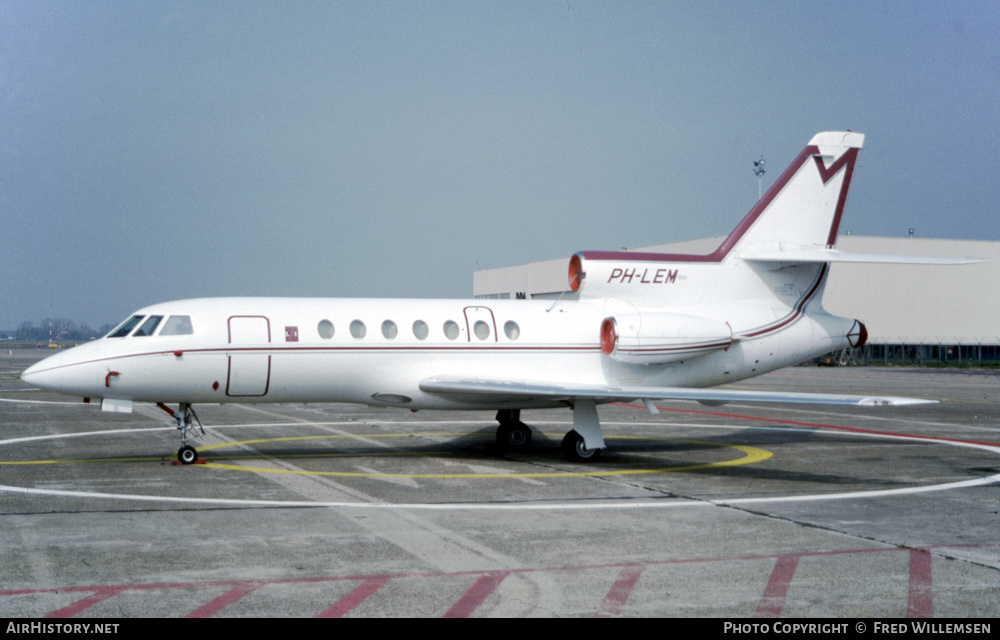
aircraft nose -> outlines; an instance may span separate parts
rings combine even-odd
[[[50,391],[71,395],[81,395],[85,397],[100,397],[106,381],[105,376],[110,369],[100,363],[102,354],[101,345],[91,342],[51,355],[29,367],[21,374],[21,379],[28,384]]]
[[[45,389],[52,389],[58,385],[59,372],[53,368],[49,358],[47,358],[27,368],[21,375],[21,380],[33,386]]]

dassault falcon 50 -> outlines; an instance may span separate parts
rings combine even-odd
[[[513,449],[530,445],[532,430],[519,419],[522,408],[572,407],[573,423],[561,446],[564,455],[572,461],[593,461],[605,447],[597,410],[599,403],[639,400],[656,413],[655,401],[694,400],[709,404],[742,401],[891,405],[924,402],[908,398],[747,391],[709,388],[769,372],[844,347],[862,347],[868,335],[863,322],[829,315],[820,304],[831,262],[891,262],[954,263],[961,261],[843,253],[833,249],[863,134],[848,131],[818,133],[714,252],[698,255],[582,250],[569,259],[567,292],[557,300],[210,298],[167,302],[140,309],[103,338],[48,357],[23,372],[22,379],[38,387],[99,401],[103,410],[130,413],[134,402],[153,402],[173,416],[180,432],[179,461],[190,465],[199,456],[188,440],[204,432],[193,406],[200,403],[284,403],[345,402],[413,409],[497,410],[498,442]]]

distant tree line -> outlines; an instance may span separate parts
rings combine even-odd
[[[104,324],[97,328],[91,328],[86,325],[79,325],[73,321],[61,318],[51,318],[51,339],[56,342],[78,342],[87,341],[107,334],[115,327],[111,324]],[[8,330],[3,332],[3,337],[12,336],[18,341],[35,342],[47,342],[50,337],[50,319],[46,318],[36,323],[28,320],[21,323],[15,332]]]

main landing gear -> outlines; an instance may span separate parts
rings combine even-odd
[[[503,449],[517,451],[526,450],[530,445],[532,437],[531,427],[520,421],[520,409],[502,410],[497,411],[496,419],[500,423],[496,433],[497,443]]]
[[[190,431],[195,431],[192,437],[200,437],[205,435],[204,428],[193,408],[189,403],[180,403],[178,412],[175,412],[162,403],[156,403],[159,407],[171,415],[177,422],[177,426],[181,436],[181,446],[177,454],[178,460],[185,465],[194,464],[198,459],[198,454],[196,449],[188,443]]]
[[[598,459],[602,450],[598,448],[591,449],[586,447],[585,439],[575,431],[571,431],[562,439],[561,448],[563,454],[566,459],[572,462],[592,462]]]
[[[573,430],[566,434],[561,444],[561,450],[565,458],[572,462],[584,463],[596,461],[605,447],[601,432],[596,410],[596,402],[587,400],[573,402]],[[520,421],[520,410],[499,410],[496,416],[499,426],[496,433],[498,445],[503,449],[514,451],[524,451],[531,445],[532,431],[528,425]]]

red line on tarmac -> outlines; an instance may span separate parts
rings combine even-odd
[[[617,579],[609,591],[595,617],[606,617],[619,616],[621,611],[631,594],[644,568],[641,564],[623,567]]]
[[[391,579],[387,576],[380,576],[368,579],[332,606],[318,615],[317,618],[339,618],[345,615],[359,604],[365,600]]]
[[[230,592],[212,601],[223,605],[215,607],[216,611],[261,586],[305,584],[350,581],[388,581],[398,578],[419,578],[424,579],[475,575],[480,576],[476,584],[464,594],[461,601],[451,609],[456,610],[462,602],[473,605],[473,595],[478,597],[477,607],[509,574],[554,573],[595,570],[620,569],[620,577],[630,570],[685,564],[758,561],[770,559],[780,563],[788,554],[778,555],[764,553],[732,556],[676,558],[644,562],[638,565],[634,563],[605,563],[593,565],[573,565],[544,568],[525,568],[495,572],[469,571],[447,572],[421,572],[380,575],[319,576],[306,578],[280,578],[250,582],[242,580],[158,583],[119,585],[8,589],[0,589],[0,597],[21,595],[84,592],[92,594],[74,604],[46,615],[47,618],[71,616],[121,592],[173,589],[201,589],[217,587],[231,587]],[[931,551],[935,549],[994,548],[1000,546],[997,542],[929,545],[916,550],[894,547],[861,548],[800,552],[795,557],[824,557],[859,554],[908,552],[911,558],[910,577],[910,598],[913,605],[910,609],[923,611],[931,616]],[[190,614],[208,611],[209,604]],[[471,613],[476,607],[472,606],[464,613]]]
[[[931,567],[932,556],[927,548],[910,550],[909,589],[907,612],[907,618],[924,618],[933,616],[932,580]]]
[[[237,601],[257,589],[262,584],[258,583],[242,583],[241,585],[215,598],[209,602],[190,613],[184,618],[205,618],[213,615],[227,606]]]
[[[658,410],[665,411],[687,413],[748,420],[835,430],[849,432],[910,438],[934,441],[952,442],[966,444],[982,445],[995,447],[1000,446],[999,442],[991,442],[920,435],[873,430],[833,425],[821,423],[814,423],[773,418],[768,418],[736,414],[669,407],[656,406]],[[619,406],[641,409],[647,409],[646,405],[641,405],[625,403],[613,403]]]
[[[469,590],[444,614],[444,618],[465,618],[473,613],[510,573],[510,571],[492,572],[483,574]]]
[[[73,604],[46,615],[45,618],[64,618],[73,616],[87,609],[92,606],[118,594],[125,589],[123,587],[111,587],[107,588],[97,588],[94,593],[77,601]]]
[[[789,588],[799,560],[799,555],[785,555],[779,556],[753,618],[775,618],[779,617],[783,608]]]

